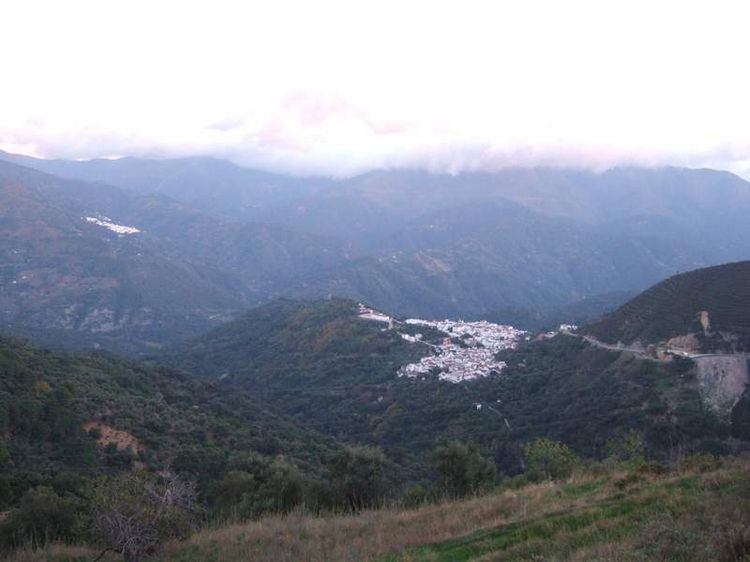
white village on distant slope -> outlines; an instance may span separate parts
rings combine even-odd
[[[86,222],[98,225],[118,234],[119,236],[133,234],[141,232],[138,228],[129,226],[122,225],[115,223],[108,217],[103,216],[97,217],[92,217],[88,216],[83,218]]]
[[[432,348],[433,354],[423,358],[418,362],[402,366],[397,373],[401,376],[417,377],[435,373],[442,380],[455,383],[470,380],[500,372],[506,366],[505,362],[497,360],[495,356],[498,352],[507,349],[513,349],[527,333],[511,326],[495,324],[487,321],[466,322],[461,320],[456,321],[452,320],[432,321],[417,319],[406,319],[403,324],[423,326],[439,330],[446,335],[441,344],[435,345],[422,340],[421,334],[412,335],[399,332],[402,338],[413,343],[420,343]],[[396,329],[399,323],[391,317],[364,305],[359,304],[359,318],[387,323],[389,328]],[[458,344],[455,340],[460,340],[462,344]]]

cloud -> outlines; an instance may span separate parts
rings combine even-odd
[[[238,163],[294,172],[349,175],[375,168],[412,167],[449,172],[543,165],[600,169],[619,164],[711,166],[748,174],[750,155],[750,78],[744,70],[750,39],[744,28],[750,9],[743,4],[718,0],[707,9],[668,0],[656,4],[642,0],[616,4],[579,0],[555,2],[431,4],[427,13],[418,4],[384,0],[358,6],[333,0],[307,5],[281,0],[270,5],[245,7],[224,0],[186,2],[177,27],[169,7],[137,0],[115,16],[108,8],[81,0],[65,4],[33,0],[10,6],[3,18],[10,23],[0,38],[0,50],[17,54],[4,61],[3,103],[0,107],[0,147],[48,157],[83,158],[118,155],[159,157],[204,154],[230,158]],[[40,9],[49,15],[40,22]]]

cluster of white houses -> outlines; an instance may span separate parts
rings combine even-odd
[[[489,375],[493,373],[498,373],[505,367],[505,363],[496,359],[495,355],[501,350],[513,348],[526,333],[510,326],[496,324],[485,321],[469,322],[448,320],[432,321],[410,319],[405,322],[414,325],[422,325],[437,329],[446,334],[442,343],[434,347],[435,355],[426,356],[418,362],[403,366],[399,371],[399,375],[413,377],[423,376],[435,372],[440,379],[455,383]]]
[[[495,356],[499,351],[515,347],[518,341],[524,337],[526,333],[510,326],[500,325],[485,321],[470,322],[449,320],[433,321],[417,319],[407,319],[406,324],[429,327],[443,332],[445,336],[442,342],[436,345],[423,341],[421,334],[412,335],[399,332],[402,338],[413,343],[420,343],[431,347],[434,353],[425,357],[418,362],[406,365],[400,368],[398,372],[399,376],[416,377],[436,374],[440,379],[456,383],[498,373],[505,367],[505,362],[496,360]],[[398,323],[388,316],[364,305],[359,305],[359,318],[387,323],[389,328],[398,329]]]
[[[104,216],[94,217],[86,216],[88,217],[82,217],[86,222],[106,228],[111,231],[116,233],[121,236],[124,235],[135,234],[141,232],[138,228],[129,226],[121,225],[114,222],[108,217]]]

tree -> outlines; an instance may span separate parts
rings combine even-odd
[[[156,476],[141,471],[115,478],[100,479],[94,487],[92,517],[93,529],[105,546],[105,551],[110,550],[120,553],[127,562],[136,562],[157,551],[163,542],[170,539],[184,539],[195,529],[197,518],[194,487],[172,474]]]
[[[229,519],[249,519],[271,512],[288,512],[302,501],[304,492],[303,479],[296,466],[282,459],[277,459],[271,462],[256,455],[250,462],[232,462],[236,466],[240,466],[244,470],[232,470],[225,474],[223,478],[212,487],[211,496],[214,510],[217,515]]]
[[[523,445],[524,455],[526,459],[528,475],[533,479],[545,479],[549,480],[569,477],[579,462],[578,458],[572,450],[565,444],[546,438],[539,438]]]
[[[8,448],[4,439],[0,435],[0,467],[4,467],[2,466],[9,461],[11,457],[10,452]]]
[[[69,542],[78,536],[80,532],[80,504],[73,499],[62,497],[50,488],[39,486],[26,492],[21,499],[18,507],[11,511],[0,524],[0,546],[7,549],[29,544],[34,547],[42,546],[48,542],[57,541]]]
[[[616,460],[637,462],[643,460],[644,446],[643,439],[641,433],[634,429],[629,429],[608,440],[606,446],[608,456]]]
[[[347,448],[337,455],[330,466],[332,480],[333,492],[339,503],[354,511],[377,506],[382,502],[386,495],[388,483],[385,473],[386,459],[382,451],[373,447],[357,446]]]
[[[474,444],[467,445],[458,441],[454,441],[445,446],[438,447],[434,452],[432,458],[433,466],[438,474],[438,486],[440,493],[448,497],[457,498],[476,493],[493,485],[495,481],[496,467],[492,461],[482,457],[478,447]]]

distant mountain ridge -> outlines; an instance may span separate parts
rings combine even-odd
[[[171,277],[205,287],[179,299],[159,298],[161,333],[138,339],[158,345],[200,333],[209,324],[182,321],[186,301],[196,302],[204,318],[226,319],[249,307],[279,296],[310,299],[332,296],[351,298],[404,316],[472,318],[495,317],[499,311],[512,311],[515,318],[545,318],[578,302],[584,307],[605,295],[630,295],[677,272],[750,257],[750,239],[744,221],[750,213],[750,184],[730,174],[708,170],[619,168],[599,174],[577,170],[511,169],[492,174],[437,175],[416,171],[378,171],[347,179],[299,178],[251,170],[212,158],[95,160],[90,162],[50,161],[0,153],[0,158],[70,178],[43,180],[50,184],[38,206],[28,207],[23,232],[32,232],[36,223],[54,222],[55,209],[62,205],[83,217],[99,213],[142,230],[137,236],[153,255],[195,274],[176,273]],[[80,293],[60,299],[61,310],[82,305]],[[116,253],[121,271],[133,271],[132,265]],[[43,323],[33,320],[26,333],[36,335]],[[39,181],[26,167],[27,188]],[[142,277],[138,284],[143,289],[156,283]],[[92,340],[89,333],[76,333],[72,339]],[[134,246],[135,240],[118,240],[116,245]],[[109,346],[107,339],[99,336],[98,344]],[[112,295],[106,308],[116,308]],[[571,318],[585,317],[571,309]]]
[[[299,283],[312,269],[334,265],[343,257],[334,243],[269,225],[226,222],[160,196],[138,196],[110,186],[66,180],[0,161],[0,323],[16,332],[40,337],[42,342],[95,344],[128,353],[200,332],[230,318],[244,308],[261,301],[281,286]],[[137,228],[137,233],[122,235],[98,224],[104,216],[119,224]]]

